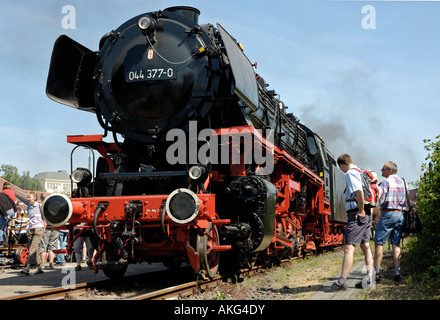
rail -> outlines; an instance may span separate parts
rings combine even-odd
[[[217,285],[219,281],[224,281],[227,279],[237,280],[241,277],[255,273],[263,269],[271,268],[272,264],[255,266],[249,269],[241,269],[227,274],[219,275],[211,279],[206,279],[200,278],[195,281],[191,281],[139,295],[123,299],[125,300],[172,300],[186,298],[197,292],[201,292]],[[113,283],[112,279],[96,281],[78,284],[73,288],[66,288],[60,287],[38,292],[23,294],[4,298],[1,300],[75,300],[81,295],[98,287],[105,288]],[[312,254],[306,252],[303,256],[295,257],[291,259],[284,259],[278,262],[281,264],[295,260],[300,260]],[[124,279],[140,277],[147,274],[136,274],[138,275],[126,276]],[[336,247],[334,251],[342,250],[342,247]]]
[[[73,296],[87,291],[98,286],[104,286],[112,280],[107,279],[106,280],[96,281],[74,285],[76,286],[74,288],[70,287],[60,287],[46,290],[42,291],[24,294],[4,298],[1,300],[70,300]]]

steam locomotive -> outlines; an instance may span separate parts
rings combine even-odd
[[[238,266],[245,267],[300,255],[304,252],[342,244],[346,218],[343,194],[344,178],[321,137],[299,122],[260,75],[256,74],[254,66],[244,54],[242,46],[219,24],[198,24],[200,11],[196,8],[179,6],[136,16],[101,38],[98,51],[92,51],[64,35],[55,40],[46,89],[48,97],[55,101],[80,110],[95,113],[104,134],[68,136],[68,142],[75,144],[72,156],[78,147],[88,148],[99,155],[92,168],[72,168],[71,178],[75,191],[71,198],[61,194],[54,194],[46,198],[42,206],[43,217],[50,226],[70,229],[68,252],[78,237],[89,236],[97,252],[94,258],[94,271],[101,269],[109,277],[123,277],[129,264],[143,262],[161,262],[172,269],[184,263],[190,264],[196,273],[212,278],[223,268]],[[103,141],[110,132],[115,142]]]

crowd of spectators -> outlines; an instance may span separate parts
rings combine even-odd
[[[45,193],[38,194],[32,191],[28,193],[27,201],[29,205],[17,198],[9,182],[5,182],[0,193],[0,248],[5,248],[9,245],[16,244],[27,247],[29,251],[28,261],[25,267],[21,272],[27,275],[44,273],[44,269],[55,269],[56,266],[64,266],[66,262],[66,253],[58,253],[57,250],[66,249],[69,231],[65,229],[58,230],[46,224],[41,215],[41,207],[46,195]],[[74,242],[74,255],[69,256],[71,263],[75,259],[77,263],[75,270],[78,271],[82,270],[81,265],[88,258],[88,267],[93,268],[91,261],[94,254],[94,249],[82,236]],[[15,259],[4,254],[0,256],[0,264],[13,264]],[[37,270],[31,273],[31,269]]]

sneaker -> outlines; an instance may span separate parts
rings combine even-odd
[[[331,287],[329,287],[324,291],[327,292],[331,292],[343,290],[346,290],[348,287],[347,283],[342,284],[344,285],[339,285],[338,282],[334,282],[336,283],[333,283]]]
[[[38,267],[35,273],[33,274],[37,274],[44,273],[43,269],[41,268],[43,267]]]
[[[370,277],[364,277],[361,281],[355,284],[355,288],[360,289],[371,289],[371,286]]]
[[[54,263],[50,263],[48,267],[46,268],[50,270],[55,270],[55,268],[53,264]]]
[[[24,268],[26,269],[22,269],[21,272],[22,273],[26,275],[30,275],[30,272],[28,268]]]
[[[79,265],[75,267],[75,271],[81,271],[82,269],[83,268]]]
[[[394,282],[400,282],[401,281],[401,277],[400,274],[398,275],[394,275]]]
[[[375,282],[378,283],[380,282],[380,278],[381,278],[379,274],[377,272],[375,275]]]
[[[360,289],[370,289],[370,285],[371,286],[369,279],[368,281],[364,282],[366,281],[361,281],[355,284],[355,288]]]

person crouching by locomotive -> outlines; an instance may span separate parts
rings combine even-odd
[[[28,258],[28,262],[25,268],[20,271],[27,275],[31,275],[30,270],[31,266],[34,264],[38,267],[34,274],[43,273],[41,259],[39,252],[39,245],[41,240],[44,233],[45,225],[44,221],[43,221],[40,209],[41,204],[38,201],[36,192],[30,191],[27,198],[29,205],[27,210],[29,219],[29,223],[28,228],[26,232],[29,254]]]
[[[400,281],[400,264],[401,254],[400,243],[402,235],[402,227],[404,220],[404,211],[407,210],[407,203],[405,187],[405,181],[397,175],[397,165],[391,161],[387,161],[381,170],[385,180],[378,185],[382,192],[379,197],[379,203],[381,210],[381,214],[376,227],[374,240],[375,244],[374,268],[375,272],[376,282],[380,281],[379,271],[383,253],[383,246],[389,238],[392,246],[394,265],[394,281]]]
[[[361,173],[357,170],[352,158],[347,154],[343,154],[337,160],[340,170],[345,173],[346,190],[345,191],[345,207],[348,217],[345,234],[344,255],[342,267],[342,272],[340,278],[330,287],[325,291],[330,292],[340,290],[346,290],[348,286],[346,282],[348,275],[353,263],[353,258],[356,245],[360,245],[365,257],[365,261],[367,268],[367,274],[360,283],[355,284],[356,288],[370,288],[372,282],[371,279],[373,267],[373,258],[370,247],[371,221],[372,217],[370,209],[365,213],[364,206],[364,200]]]

